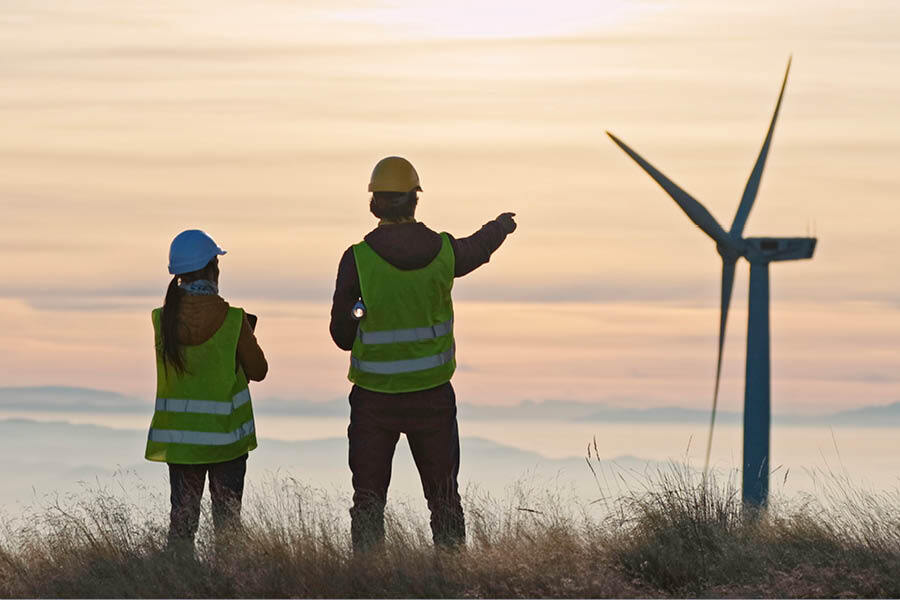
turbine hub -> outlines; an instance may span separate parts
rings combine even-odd
[[[717,244],[717,252],[725,262],[734,262],[739,258],[746,255],[744,240],[740,240],[740,246],[736,245],[732,246],[726,246],[722,244]],[[738,247],[744,247],[741,249]]]

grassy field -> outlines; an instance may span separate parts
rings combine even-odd
[[[290,480],[273,484],[244,503],[244,537],[216,551],[204,518],[196,560],[179,559],[164,553],[166,498],[130,502],[128,493],[102,491],[35,509],[24,518],[5,520],[0,549],[0,597],[371,597],[896,597],[900,596],[900,500],[896,492],[877,494],[859,492],[831,474],[814,498],[777,502],[758,520],[742,515],[739,493],[730,482],[703,484],[693,471],[674,467],[649,479],[645,489],[588,504],[577,504],[554,493],[513,493],[502,501],[471,495],[467,498],[468,546],[457,552],[433,549],[423,516],[400,505],[388,517],[388,542],[383,553],[361,558],[350,553],[344,503]]]

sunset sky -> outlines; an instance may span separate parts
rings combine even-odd
[[[697,198],[728,228],[768,124],[788,58],[793,55],[792,71],[761,190],[745,234],[820,237],[814,260],[772,266],[773,404],[776,412],[817,412],[900,401],[900,277],[897,264],[900,214],[900,5],[892,0],[835,1],[591,0],[524,1],[364,0],[261,1],[5,0],[0,11],[0,342],[4,349],[0,372],[4,386],[69,385],[113,390],[150,399],[155,394],[150,310],[161,303],[167,281],[167,244],[183,228],[205,228],[223,247],[221,290],[227,300],[260,315],[258,336],[272,368],[254,396],[330,400],[347,394],[347,355],[331,344],[326,323],[339,256],[376,224],[367,210],[367,177],[378,158],[396,153],[413,161],[423,181],[418,217],[435,229],[466,236],[503,211],[518,212],[519,229],[484,268],[455,283],[460,368],[454,380],[460,402],[510,404],[523,400],[575,400],[626,406],[709,406],[715,363],[720,263],[713,244],[603,132],[613,131]],[[723,410],[741,410],[748,266],[739,264],[724,370]]]

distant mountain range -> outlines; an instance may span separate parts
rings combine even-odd
[[[709,420],[709,411],[677,407],[664,407],[641,409],[614,407],[597,404],[550,400],[539,402],[527,400],[512,406],[496,406],[461,403],[458,410],[461,418],[475,420],[536,420],[625,423],[703,423]],[[0,417],[3,411],[126,413],[147,413],[149,404],[147,400],[108,391],[69,387],[46,386],[42,387],[0,387]],[[773,421],[777,425],[900,427],[900,401],[889,405],[871,406],[820,415],[774,414]],[[345,417],[350,413],[346,399],[318,402],[277,398],[263,398],[255,401],[255,410],[261,414],[325,417]],[[721,424],[739,424],[742,419],[742,412],[719,412],[717,419]]]
[[[41,386],[39,387],[0,387],[0,410],[27,410],[45,412],[134,412],[138,410],[146,411],[146,404],[135,398],[114,392],[84,388],[56,386]]]
[[[144,460],[146,431],[114,429],[101,426],[0,418],[0,517],[8,510],[15,512],[31,503],[53,501],[54,496],[85,495],[84,490],[102,488],[139,497],[149,494],[162,507],[166,500],[167,470],[165,465]],[[462,487],[501,497],[512,487],[523,485],[538,495],[558,487],[576,492],[589,500],[598,496],[598,484],[583,457],[549,458],[537,453],[473,437],[464,437],[461,441],[462,467],[460,481]],[[247,473],[251,482],[261,485],[292,479],[321,490],[335,492],[345,501],[350,495],[350,473],[347,463],[347,441],[344,436],[322,439],[290,442],[262,438],[251,455]],[[395,456],[390,497],[416,499],[414,506],[424,510],[421,487],[405,438],[401,437]],[[666,464],[628,456],[592,462],[594,469],[607,474],[606,480],[618,486],[619,478],[609,474],[625,472],[638,475],[663,468]]]
[[[518,419],[621,423],[707,423],[710,417],[709,411],[677,407],[659,407],[643,409],[636,409],[560,401],[539,402],[526,401],[510,407],[484,406],[465,404],[459,407],[460,416],[471,419]],[[773,422],[777,425],[808,426],[855,426],[900,427],[900,402],[888,405],[863,407],[856,409],[816,415],[784,414],[773,414]],[[723,424],[741,424],[744,413],[723,411],[717,414],[717,422]]]

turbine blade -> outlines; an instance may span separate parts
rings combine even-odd
[[[719,329],[718,352],[714,393],[704,471],[704,480],[708,471],[710,459],[713,434],[715,423],[723,359],[724,342],[727,322],[735,275],[736,259],[723,259],[721,288],[720,325]]]
[[[735,216],[730,232],[734,237],[741,237],[747,220],[757,195],[766,161],[780,109],[791,65],[791,59],[789,59],[780,92],[767,134],[756,162],[746,184],[739,207]]]
[[[673,182],[614,135],[607,131],[607,135],[636,162],[670,195],[696,225],[720,245],[736,250],[740,250],[732,237],[727,233],[713,216],[704,206]]]

